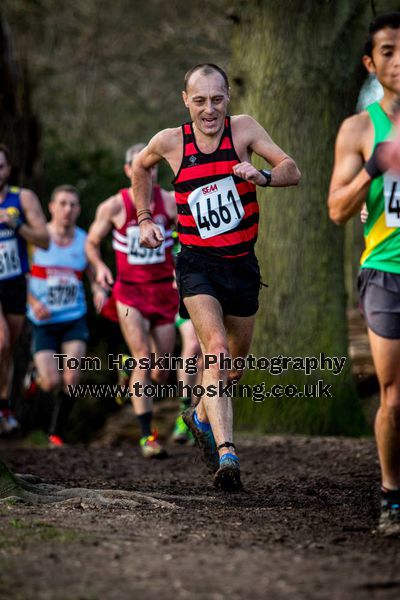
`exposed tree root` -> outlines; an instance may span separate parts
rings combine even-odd
[[[64,488],[63,486],[48,484],[38,477],[31,475],[13,475],[0,460],[0,503],[22,503],[33,504],[56,503],[60,506],[71,507],[81,506],[83,508],[119,508],[130,509],[145,505],[150,505],[156,508],[173,509],[179,508],[176,504],[138,492],[131,492],[119,490],[98,490],[83,488]]]

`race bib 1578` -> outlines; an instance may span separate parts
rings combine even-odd
[[[139,245],[140,237],[140,230],[139,226],[131,226],[126,229],[128,249],[127,260],[128,264],[137,265],[148,265],[161,263],[165,262],[165,229],[163,225],[157,224],[164,238],[164,240],[160,246],[156,248],[147,248]]]
[[[230,176],[199,188],[190,193],[188,199],[188,203],[192,214],[195,220],[197,228],[202,239],[206,239],[224,233],[233,229],[240,223],[244,215],[244,209],[232,176]]]

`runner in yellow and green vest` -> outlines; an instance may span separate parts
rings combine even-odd
[[[343,224],[359,212],[365,201],[367,205],[368,215],[364,230],[366,247],[361,258],[361,268],[359,277],[360,303],[367,322],[372,355],[380,386],[380,407],[376,415],[375,430],[382,476],[380,532],[385,535],[400,535],[400,172],[396,173],[388,170],[387,153],[394,135],[393,124],[396,119],[396,107],[400,92],[400,12],[378,16],[370,26],[363,61],[366,69],[375,75],[383,87],[384,95],[381,101],[373,104],[364,111],[345,120],[342,124],[337,137],[334,168],[331,180],[328,203],[330,218],[337,224]]]

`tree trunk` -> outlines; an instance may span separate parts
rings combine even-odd
[[[341,121],[354,111],[363,75],[361,60],[363,38],[371,13],[367,0],[338,0],[334,2],[324,0],[253,0],[249,2],[237,2],[233,20],[237,22],[233,42],[233,58],[231,72],[234,76],[234,112],[245,112],[255,117],[271,134],[274,140],[295,159],[303,174],[299,188],[272,189],[259,192],[261,211],[259,240],[256,247],[263,278],[271,287],[262,292],[252,352],[259,356],[318,356],[348,357],[348,349],[343,258],[343,230],[329,222],[326,203],[336,132]],[[333,399],[290,400],[265,401],[261,407],[245,400],[239,403],[239,424],[247,427],[256,424],[264,430],[283,430],[314,433],[359,433],[364,426],[348,358],[344,370],[336,376],[324,369],[312,375],[291,371],[278,377],[260,371],[247,375],[250,382],[266,380],[267,388],[276,383],[310,384],[320,379],[332,386]]]

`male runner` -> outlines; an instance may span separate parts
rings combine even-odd
[[[245,115],[227,116],[230,92],[227,74],[218,65],[202,64],[194,67],[186,74],[183,100],[192,120],[181,127],[163,130],[157,134],[135,160],[133,172],[133,188],[140,216],[141,244],[154,249],[162,243],[163,236],[153,219],[150,206],[151,168],[165,157],[175,174],[174,184],[178,214],[178,229],[182,250],[177,260],[176,273],[181,299],[180,315],[191,318],[204,355],[245,357],[249,350],[258,302],[260,275],[254,249],[258,226],[258,206],[256,196],[256,185],[288,186],[297,184],[301,176],[294,161],[274,143],[266,131],[252,117]],[[204,395],[196,409],[190,407],[184,414],[184,418],[204,452],[204,457],[211,470],[216,471],[214,483],[226,490],[241,488],[239,464],[232,438],[232,407],[230,399],[225,396],[208,397]],[[206,387],[227,381],[228,373],[218,362],[203,371],[202,385]],[[250,162],[253,151],[273,166],[272,171],[258,171]],[[228,379],[237,380],[242,373],[231,372]],[[219,458],[213,438],[218,446]]]
[[[172,228],[176,215],[176,211],[172,193],[161,189],[155,182],[157,170],[153,170],[151,204],[155,219],[164,232],[165,240],[156,250],[150,250],[139,245],[138,211],[137,211],[131,189],[123,189],[119,192],[99,205],[95,219],[89,230],[87,245],[88,258],[96,271],[96,281],[108,292],[114,284],[112,293],[116,303],[120,327],[133,359],[150,358],[153,347],[158,357],[173,352],[175,340],[175,328],[174,321],[178,306],[178,295],[173,286]],[[141,429],[140,449],[145,458],[162,458],[167,455],[151,428],[152,416],[152,398],[136,392],[134,386],[137,382],[143,386],[150,384],[150,370],[136,368],[132,372],[130,380],[133,407]],[[111,271],[102,260],[100,250],[101,242],[111,230],[116,258],[117,273],[115,284]],[[125,174],[130,178],[133,157],[143,148],[144,144],[136,144],[127,150],[124,168]],[[155,369],[151,374],[153,380],[158,383],[164,383],[168,376],[168,371]]]
[[[68,385],[78,385],[80,378],[80,368],[68,368],[67,361],[72,358],[80,359],[86,355],[86,346],[89,336],[86,320],[86,303],[83,282],[83,275],[88,266],[85,250],[86,232],[75,225],[81,211],[78,189],[70,185],[61,185],[53,191],[49,205],[51,219],[47,226],[51,242],[47,251],[36,247],[33,252],[28,299],[28,317],[33,324],[32,335],[34,361],[36,368],[35,382],[44,392],[55,393],[53,410],[48,439],[51,447],[62,446],[67,420],[73,406],[73,399],[68,393]],[[92,282],[94,302],[97,307],[103,300],[103,292],[96,283]],[[59,361],[54,355],[58,353],[67,356],[61,369]]]
[[[387,170],[382,159],[382,145],[391,136],[393,121],[395,117],[395,102],[400,93],[400,12],[379,16],[370,26],[363,62],[368,72],[374,73],[383,87],[384,95],[381,101],[373,103],[364,111],[345,120],[341,126],[336,140],[335,159],[328,201],[330,218],[337,224],[342,224],[358,213],[366,200],[368,214],[364,229],[366,247],[361,259],[359,282],[361,304],[366,320],[373,359],[380,385],[380,407],[376,416],[375,431],[382,477],[380,531],[387,536],[400,532],[400,206],[399,202],[400,174]]]
[[[10,153],[6,146],[0,144],[0,434],[9,433],[18,426],[11,410],[9,391],[12,373],[11,362],[16,342],[22,330],[26,309],[26,274],[29,269],[28,261],[27,242],[33,243],[43,248],[48,248],[49,239],[46,229],[46,222],[38,198],[31,190],[7,186],[11,171]]]

